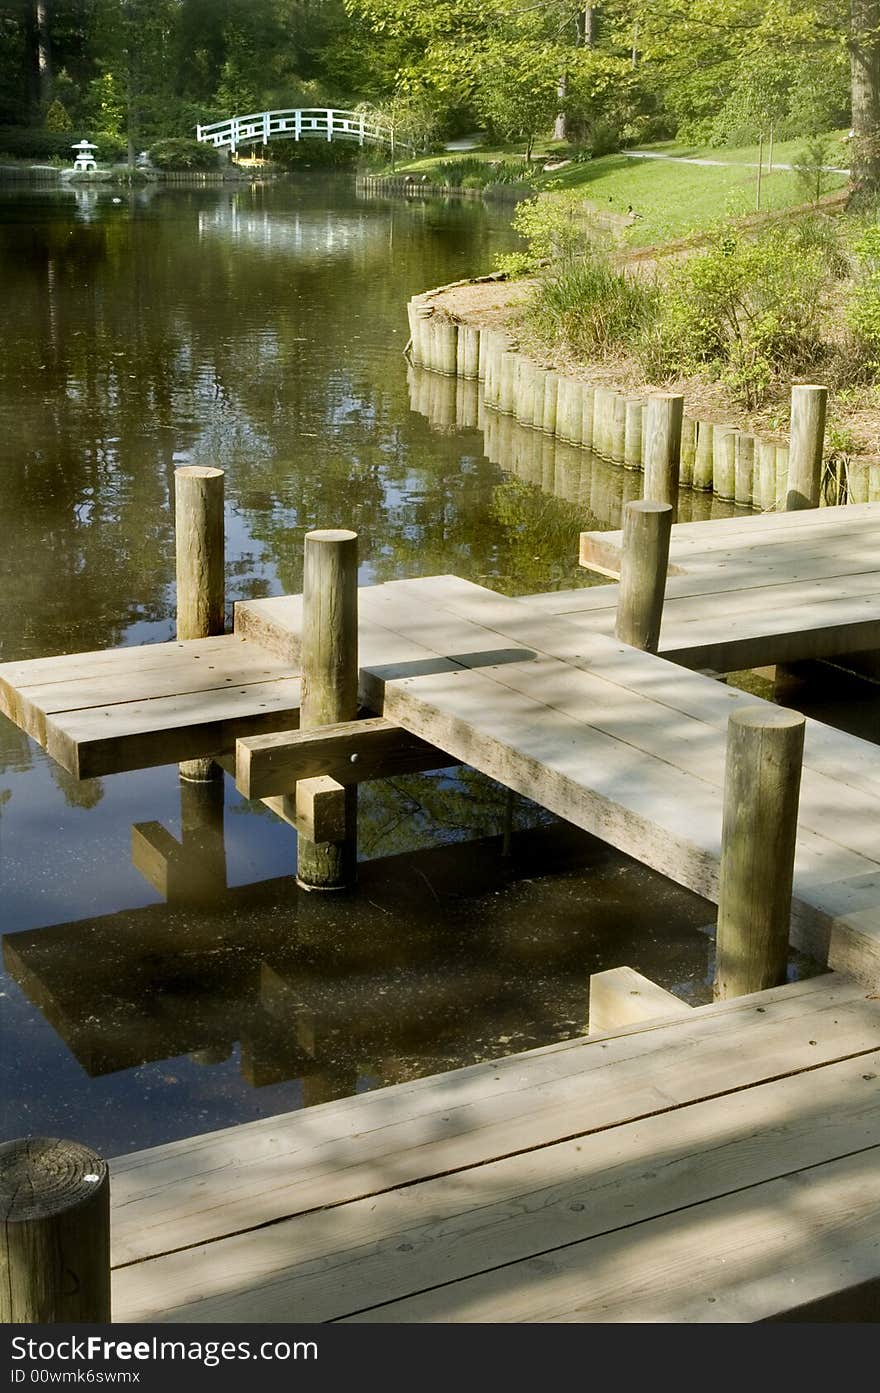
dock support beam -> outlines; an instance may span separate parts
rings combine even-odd
[[[355,719],[358,705],[358,616],[357,607],[358,533],[346,530],[313,531],[306,535],[303,592],[302,682],[300,729],[305,730]],[[299,834],[297,848],[297,881],[305,889],[335,890],[344,888],[354,880],[357,844],[357,785],[345,787],[345,837],[340,841],[316,843]]]
[[[213,467],[185,466],[175,471],[175,515],[177,603],[177,638],[183,640],[202,638],[223,634],[225,625],[225,596],[224,471]],[[220,776],[210,757],[182,762],[179,767],[182,779],[203,781]]]
[[[808,509],[819,507],[821,491],[821,479],[827,403],[827,388],[816,385],[797,385],[792,388],[790,446],[786,510]]]
[[[802,714],[780,708],[749,706],[732,713],[728,723],[714,994],[717,999],[727,999],[781,985],[786,981],[794,861],[805,725]]]
[[[108,1323],[110,1319],[110,1229],[109,1174],[106,1162],[87,1146],[65,1140],[30,1138],[0,1144],[0,1323]]]
[[[671,503],[641,500],[625,504],[624,512],[620,578],[615,633],[618,640],[655,654],[658,647],[664,600],[673,509]]]
[[[649,395],[646,407],[646,432],[644,462],[644,499],[671,505],[673,523],[677,515],[684,400],[683,395],[670,393]]]

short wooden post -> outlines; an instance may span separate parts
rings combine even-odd
[[[624,455],[624,463],[626,467],[634,469],[640,467],[642,463],[642,422],[644,403],[638,398],[629,398],[626,402],[626,409]]]
[[[766,705],[744,707],[732,713],[728,723],[716,954],[715,998],[726,999],[780,985],[786,981],[792,890],[805,721],[801,713]]]
[[[735,469],[736,431],[735,427],[718,424],[714,428],[713,450],[714,454],[713,473],[713,489],[717,497],[726,501],[733,501],[735,496]]]
[[[515,375],[518,355],[512,351],[506,351],[501,354],[500,365],[499,392],[497,402],[497,409],[505,414],[512,414],[515,406]]]
[[[755,437],[745,432],[737,431],[735,442],[735,475],[734,494],[735,502],[739,505],[747,506],[751,504],[754,492],[755,452]]]
[[[617,393],[611,393],[611,402],[609,456],[614,463],[623,464],[625,456],[625,445],[627,402],[625,397]]]
[[[665,393],[648,396],[647,407],[646,445],[644,460],[644,495],[646,499],[669,504],[672,509],[672,519],[674,523],[677,511],[684,398],[679,394]]]
[[[625,504],[623,512],[623,531],[620,578],[615,631],[618,640],[655,654],[658,647],[666,582],[672,513],[672,504],[650,500],[639,500]]]
[[[109,1172],[105,1160],[80,1142],[33,1137],[0,1144],[0,1323],[108,1323],[110,1319],[110,1229]]]
[[[594,432],[595,388],[590,384],[585,383],[582,398],[582,417],[581,440],[584,447],[592,451]]]
[[[544,432],[554,435],[556,431],[557,401],[559,378],[558,374],[548,371],[544,379],[543,412],[541,427]]]
[[[697,422],[692,418],[683,416],[682,423],[681,446],[679,484],[684,487],[691,487],[693,483],[696,451],[696,432]]]
[[[356,719],[358,703],[358,637],[357,582],[358,562],[357,533],[346,530],[325,530],[306,533],[303,589],[302,682],[300,729],[306,729]],[[357,785],[346,788],[345,839],[339,842],[315,843],[299,835],[297,850],[297,880],[304,889],[340,890],[353,880],[356,863]]]
[[[817,385],[797,385],[792,388],[790,447],[786,511],[819,507],[827,402],[827,388]]]
[[[177,636],[181,641],[223,634],[225,625],[225,600],[224,471],[218,468],[199,466],[184,466],[175,471],[176,582],[177,588]],[[219,776],[210,757],[181,762],[179,768],[181,779],[205,780]]]

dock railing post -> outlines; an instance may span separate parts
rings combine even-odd
[[[644,458],[644,499],[672,505],[672,522],[676,520],[677,514],[684,399],[681,394],[664,393],[649,395],[646,408],[646,432]]]
[[[786,500],[786,511],[819,507],[821,492],[821,482],[827,403],[827,388],[817,385],[796,385],[792,388],[789,466]]]
[[[671,503],[640,500],[626,504],[624,508],[622,551],[615,634],[620,641],[649,652],[657,652],[664,600],[673,509]]]
[[[728,722],[714,991],[716,999],[727,999],[781,985],[786,979],[792,892],[805,721],[800,713],[767,705],[745,707],[732,713]]]
[[[358,533],[341,529],[310,532],[306,535],[303,592],[301,730],[356,719],[358,704]],[[357,787],[353,784],[345,788],[345,838],[339,842],[315,843],[299,835],[297,847],[297,880],[304,889],[336,890],[345,888],[355,877],[357,845]]]
[[[175,511],[177,610],[177,638],[183,640],[202,638],[223,634],[225,626],[225,593],[224,470],[203,466],[185,466],[175,471]],[[210,758],[201,758],[180,763],[180,777],[191,780],[206,780],[217,776],[217,769]]]
[[[0,1323],[110,1323],[110,1229],[109,1174],[106,1162],[91,1149],[74,1141],[31,1137],[0,1144]]]

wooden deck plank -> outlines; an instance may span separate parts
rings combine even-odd
[[[810,1169],[803,1169],[634,1226],[625,1234],[607,1234],[402,1300],[375,1307],[352,1319],[369,1322],[684,1322],[748,1322],[765,1320],[880,1276],[880,1149],[875,1145]]]
[[[880,1005],[859,984],[828,975],[750,997],[693,1010],[685,1017],[595,1038],[571,1041],[311,1109],[188,1139],[116,1159],[112,1164],[113,1256],[117,1267],[318,1208],[342,1203],[646,1115],[872,1049],[877,1045]]]
[[[410,1320],[409,1303],[454,1303],[454,1319],[467,1319],[471,1286],[482,1293],[504,1283],[504,1269],[537,1259],[522,1286],[513,1319],[536,1319],[532,1303],[543,1306],[544,1265],[577,1244],[582,1251],[581,1272],[589,1262],[589,1240],[614,1235],[621,1255],[642,1242],[636,1227],[731,1193],[760,1187],[794,1170],[804,1173],[870,1147],[874,1169],[880,1146],[880,1053],[875,1052],[712,1099],[669,1109],[560,1142],[286,1222],[209,1245],[128,1267],[115,1273],[114,1302],[125,1320],[220,1321],[328,1321],[368,1312],[381,1319],[390,1302]],[[880,1275],[879,1252],[868,1275]],[[870,1193],[880,1197],[880,1183],[875,1179]]]

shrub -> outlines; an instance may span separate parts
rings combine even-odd
[[[47,131],[58,133],[71,131],[73,124],[69,115],[62,103],[56,98],[48,107],[45,118],[45,127]]]
[[[832,163],[832,149],[827,138],[813,136],[802,148],[795,157],[792,165],[798,183],[804,193],[806,199],[817,203],[829,187],[830,181],[825,167]]]
[[[23,159],[37,161],[46,161],[55,156],[67,158],[71,164],[74,158],[71,149],[72,142],[70,133],[58,132],[19,126],[0,127],[0,153]]]
[[[516,255],[525,259],[522,274],[527,274],[547,265],[553,270],[561,270],[580,256],[586,255],[592,250],[594,235],[584,211],[582,196],[571,194],[532,198],[520,203],[512,220],[513,228],[528,242],[527,251]],[[509,270],[510,258],[501,258],[499,269]]]
[[[159,140],[149,150],[150,161],[158,170],[173,171],[196,171],[213,170],[219,168],[219,152],[212,147],[190,138],[176,137]]]
[[[754,241],[739,240],[729,233],[720,235],[711,249],[684,262],[668,274],[658,305],[658,318],[645,335],[641,347],[642,363],[651,375],[702,371],[723,381],[750,409],[760,405],[774,381],[809,371],[821,355],[820,315],[827,274],[820,249],[801,246],[795,232],[774,230]]]
[[[873,377],[880,369],[880,226],[874,224],[866,228],[854,249],[858,269],[847,305],[847,319],[856,341],[856,359],[860,360],[865,373]]]

